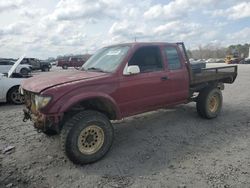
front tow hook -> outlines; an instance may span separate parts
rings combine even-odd
[[[23,109],[24,114],[23,121],[24,122],[28,122],[26,121],[31,120],[31,116],[29,111],[27,109]]]

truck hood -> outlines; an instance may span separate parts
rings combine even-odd
[[[68,83],[76,81],[85,80],[95,78],[102,77],[105,75],[107,75],[107,73],[95,72],[90,72],[82,71],[74,70],[76,71],[58,72],[54,73],[56,72],[45,73],[41,75],[35,76],[26,80],[22,82],[21,87],[26,90],[31,91],[35,93],[39,93],[44,90],[49,88],[52,87]]]

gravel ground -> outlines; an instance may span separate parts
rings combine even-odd
[[[171,109],[164,109],[130,118],[114,123],[115,131],[115,139],[111,150],[103,159],[91,165],[79,166],[73,164],[66,158],[61,150],[58,136],[48,137],[35,131],[30,122],[22,123],[22,106],[14,106],[0,103],[0,187],[37,187],[157,187],[240,187],[250,187],[250,86],[250,65],[240,65],[238,78],[233,85],[226,85],[224,92],[224,105],[220,116],[212,120],[204,120],[197,115],[194,102]],[[3,151],[9,146],[15,147],[7,152]]]

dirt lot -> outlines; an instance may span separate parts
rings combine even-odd
[[[220,116],[213,120],[204,120],[197,115],[194,103],[186,105],[182,105],[172,109],[161,110],[127,119],[115,124],[115,141],[109,153],[102,160],[90,165],[78,166],[71,163],[64,155],[60,148],[58,136],[48,137],[34,130],[31,123],[22,123],[22,106],[15,106],[4,104],[0,104],[0,187],[98,187],[222,187],[250,187],[250,65],[239,65],[239,77],[233,85],[226,85],[224,94],[224,105]],[[4,153],[4,149],[8,146],[16,147],[8,152]]]

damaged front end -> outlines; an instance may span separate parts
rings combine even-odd
[[[26,122],[29,120],[30,120],[34,123],[34,127],[40,132],[47,132],[48,130],[52,130],[58,133],[60,132],[59,125],[60,120],[60,116],[56,115],[46,115],[40,112],[40,109],[44,107],[50,102],[51,98],[47,96],[43,97],[36,94],[22,89],[22,93],[24,96],[25,100],[25,104],[26,108],[24,109],[23,110],[24,114],[23,121]]]
[[[23,121],[23,122],[27,122],[28,120],[32,120],[30,111],[26,110],[28,109],[23,109],[24,114]]]

